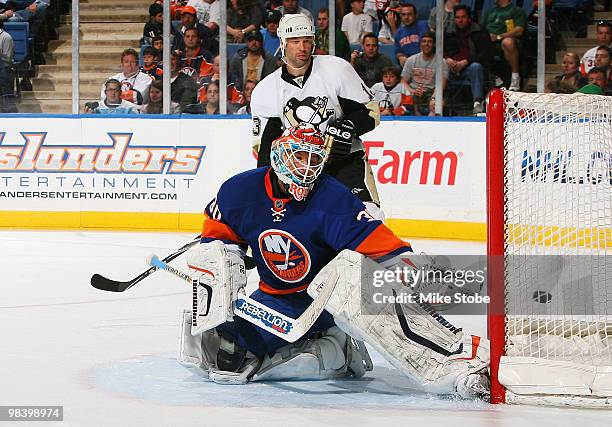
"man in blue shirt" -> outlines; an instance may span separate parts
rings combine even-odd
[[[281,16],[280,12],[276,10],[268,12],[265,22],[265,28],[260,30],[263,37],[263,46],[265,51],[278,58],[280,58],[280,40],[277,34],[277,31]]]
[[[417,53],[420,51],[420,42],[421,38],[428,29],[427,21],[417,21],[417,11],[415,5],[408,3],[401,4],[400,15],[402,25],[397,31],[395,35],[395,48],[396,56],[402,68],[404,63],[408,57]]]

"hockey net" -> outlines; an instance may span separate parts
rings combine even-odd
[[[528,94],[496,90],[490,93],[487,117],[487,185],[489,288],[492,298],[489,316],[489,334],[491,341],[492,402],[555,404],[583,406],[612,407],[612,262],[608,259],[612,253],[612,98],[586,95]]]

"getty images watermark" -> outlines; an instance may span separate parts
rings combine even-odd
[[[425,305],[438,311],[446,311],[450,314],[484,314],[488,311],[500,315],[525,315],[560,316],[568,314],[589,316],[596,315],[609,315],[609,302],[612,291],[612,255],[515,255],[498,256],[470,255],[428,256],[414,254],[407,257],[415,267],[408,265],[390,270],[385,269],[375,262],[367,259],[362,263],[361,292],[362,314],[381,314],[385,306],[400,304],[412,304]],[[490,277],[495,279],[493,283],[488,282]],[[393,309],[386,311],[393,313]]]
[[[428,305],[440,310],[454,309],[457,314],[482,314],[486,312],[486,307],[490,302],[490,298],[486,292],[487,269],[486,258],[482,256],[428,256],[415,254],[409,257],[415,267],[408,265],[391,269],[385,269],[374,263],[365,262],[362,271],[362,302],[366,314],[374,314],[380,312],[380,305],[395,304],[409,304]]]

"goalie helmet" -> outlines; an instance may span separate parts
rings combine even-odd
[[[322,172],[327,155],[323,137],[315,127],[308,123],[304,123],[285,130],[281,136],[272,142],[270,155],[272,168],[280,180],[286,187],[288,192],[298,201],[304,200]]]
[[[315,29],[313,23],[306,15],[298,13],[299,14],[285,14],[281,19],[277,31],[277,35],[280,39],[281,57],[284,60],[287,41],[288,38],[305,37],[313,37],[313,49],[312,53],[314,53],[314,43]]]

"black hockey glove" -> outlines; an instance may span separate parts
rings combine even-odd
[[[352,142],[352,140],[356,133],[356,128],[353,122],[347,119],[336,119],[326,127],[326,136],[330,136],[333,137],[333,142],[330,153],[330,157],[341,158],[348,157],[350,153]]]

